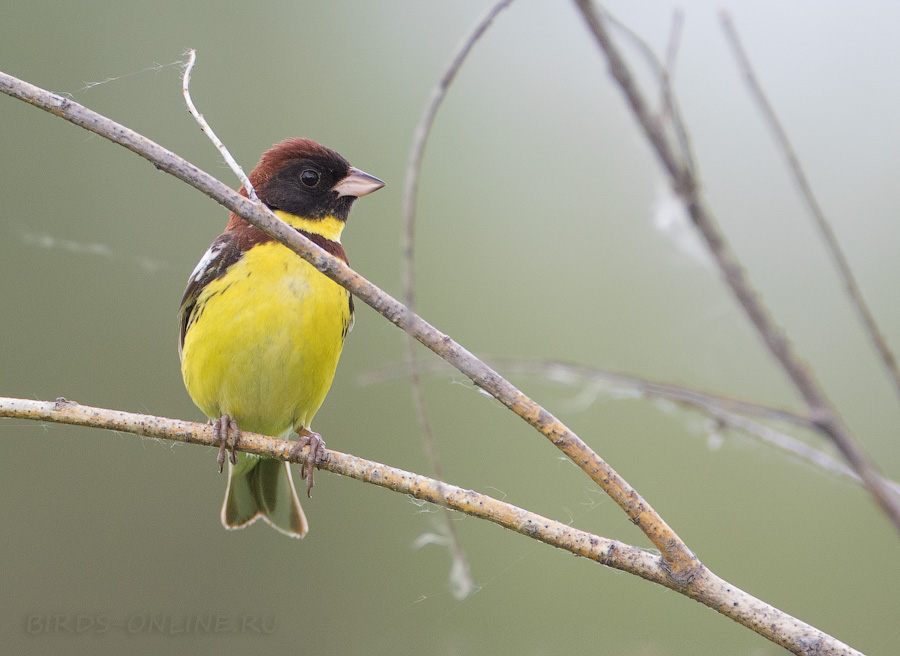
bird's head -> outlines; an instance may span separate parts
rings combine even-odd
[[[279,210],[302,218],[315,220],[330,217],[346,222],[353,203],[357,198],[373,192],[383,187],[385,183],[377,178],[351,166],[340,154],[311,140],[303,138],[292,138],[278,143],[263,154],[258,164],[248,176],[262,202],[272,210]]]

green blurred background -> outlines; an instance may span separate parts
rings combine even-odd
[[[216,473],[214,450],[71,427],[2,419],[0,635],[8,653],[318,653],[541,654],[567,652],[656,655],[781,653],[769,642],[684,597],[470,518],[454,516],[478,592],[460,602],[449,593],[447,550],[413,543],[439,527],[434,512],[393,493],[320,472],[314,498],[304,504],[313,530],[301,543],[262,526],[227,534],[217,518],[226,479]],[[424,317],[480,355],[567,359],[799,409],[801,404],[710,266],[691,253],[690,236],[657,227],[670,216],[662,175],[572,3],[517,0],[475,49],[441,110],[423,165],[418,233],[420,309]],[[353,267],[394,295],[401,295],[401,187],[411,136],[426,98],[459,40],[490,2],[70,2],[5,2],[0,23],[0,69],[60,93],[136,129],[232,185],[234,178],[183,108],[179,64],[187,47],[199,51],[192,86],[194,101],[247,169],[270,144],[289,136],[314,137],[389,185],[357,204],[344,240]],[[740,79],[715,16],[718,5],[729,8],[890,343],[900,350],[900,317],[896,295],[900,152],[899,7],[891,3],[754,2],[689,2],[675,80],[709,200],[765,299],[885,474],[900,479],[900,405],[856,321],[783,163]],[[176,349],[176,311],[189,272],[228,218],[223,208],[127,151],[18,101],[0,97],[1,395],[50,400],[60,396],[99,406],[202,421],[182,386]],[[715,449],[702,415],[530,376],[512,379],[557,414],[633,484],[717,574],[872,655],[898,653],[899,537],[860,488],[736,434]],[[608,537],[649,545],[624,515],[543,438],[453,372],[423,379],[447,479]],[[355,326],[316,428],[333,448],[419,472],[428,471],[406,380],[361,386],[360,376],[403,361],[404,335],[360,302]],[[661,53],[665,49],[674,3],[653,1],[608,6]],[[267,629],[171,634],[150,629],[152,619],[174,625],[218,616]],[[78,635],[48,625],[56,616],[83,623]],[[620,37],[631,60],[646,71],[636,50]],[[100,633],[98,617],[117,625]]]

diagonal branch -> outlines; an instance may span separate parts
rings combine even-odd
[[[661,106],[659,111],[655,116],[651,116],[660,130],[664,129],[667,119],[675,132],[684,165],[691,171],[694,167],[694,157],[690,140],[672,86],[675,60],[679,46],[683,20],[682,12],[677,8],[674,12],[665,62],[661,61],[649,44],[626,24],[610,13],[608,9],[602,8],[606,20],[631,41],[659,79],[660,86]]]
[[[661,553],[674,580],[687,581],[704,568],[683,541],[627,481],[558,419],[462,346],[429,324],[398,301],[278,219],[269,211],[250,201],[200,169],[149,139],[75,102],[0,72],[0,92],[22,100],[119,144],[150,161],[157,167],[201,191],[291,249],[321,272],[345,288],[470,378],[474,384],[487,392],[541,433],[595,481],[625,512]]]
[[[861,479],[866,489],[896,528],[900,531],[900,504],[890,493],[872,461],[846,426],[814,376],[797,354],[783,330],[777,325],[749,280],[742,265],[718,225],[702,194],[699,180],[693,169],[681,163],[676,145],[667,137],[664,127],[655,120],[627,64],[610,37],[603,17],[595,9],[591,0],[575,0],[589,29],[606,57],[611,74],[623,92],[632,111],[669,177],[673,192],[683,199],[694,224],[705,240],[712,256],[727,284],[770,351],[780,364],[806,403],[809,413],[819,432],[829,438]]]
[[[830,252],[833,263],[843,281],[845,290],[869,338],[892,382],[896,391],[900,396],[900,369],[893,353],[879,328],[872,312],[864,298],[862,292],[830,223],[825,216],[786,132],[755,73],[729,13],[723,9],[720,13],[720,20],[727,39],[732,47],[738,66],[745,78],[748,87],[786,159],[797,186]]]
[[[528,537],[669,588],[696,600],[795,653],[819,656],[858,656],[862,654],[831,636],[799,620],[732,585],[701,566],[690,580],[676,580],[670,575],[669,566],[662,557],[636,547],[592,534],[478,493],[409,472],[328,449],[315,467],[364,482],[376,485],[489,521]],[[210,425],[85,406],[60,398],[55,403],[0,397],[0,416],[92,427],[199,445],[218,446]],[[294,442],[243,431],[237,450],[292,462],[291,453]]]

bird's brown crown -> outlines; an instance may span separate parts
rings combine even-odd
[[[258,193],[274,176],[294,162],[299,162],[305,160],[318,163],[325,166],[339,174],[338,179],[346,175],[349,170],[350,165],[340,154],[307,138],[289,138],[278,143],[262,154],[260,160],[248,177]]]
[[[248,176],[261,201],[272,210],[279,210],[307,219],[319,219],[330,216],[345,222],[356,197],[339,195],[332,188],[350,173],[350,165],[340,154],[309,139],[303,138],[290,138],[276,144],[262,155],[258,164]],[[228,228],[232,230],[246,225],[243,219],[232,213]],[[246,191],[242,186],[238,193],[247,197]]]

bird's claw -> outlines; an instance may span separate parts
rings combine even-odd
[[[232,465],[237,464],[237,455],[236,448],[240,435],[240,431],[235,420],[226,414],[211,422],[213,427],[214,435],[219,447],[219,451],[216,460],[219,466],[219,472],[223,473],[226,456],[226,452],[230,451],[228,458]]]
[[[311,497],[311,490],[314,484],[314,473],[316,463],[324,456],[325,448],[325,443],[320,434],[301,427],[298,431],[299,438],[292,447],[290,451],[291,460],[299,460],[301,456],[301,452],[304,447],[309,447],[308,453],[303,462],[301,470],[301,476],[306,479],[308,497]]]

